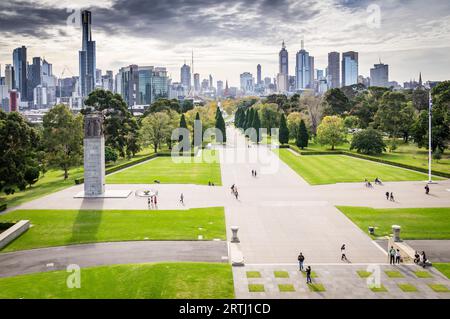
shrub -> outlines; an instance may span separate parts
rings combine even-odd
[[[385,149],[385,145],[382,134],[378,131],[371,128],[364,130],[359,132],[354,135],[350,148],[351,150],[356,149],[358,153],[366,154],[371,155],[377,155],[382,153]]]

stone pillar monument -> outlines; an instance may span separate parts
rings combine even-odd
[[[102,197],[105,192],[105,144],[103,132],[103,116],[100,112],[96,112],[85,115],[84,130],[84,197]]]

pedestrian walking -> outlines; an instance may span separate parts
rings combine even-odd
[[[150,197],[149,199],[148,197],[148,209],[152,208],[151,207]]]
[[[386,197],[386,200],[389,200],[389,196],[390,196],[389,192],[387,192],[385,193]]]
[[[309,265],[306,269],[306,283],[308,284],[312,283],[311,274],[311,268]]]
[[[389,251],[390,260],[390,264],[395,264],[395,259],[396,251],[393,247],[392,245]]]
[[[238,200],[239,195],[237,189],[234,194],[236,199]]]
[[[301,251],[298,257],[299,267],[299,271],[303,271],[303,266],[305,258],[303,254],[302,253]]]
[[[400,264],[401,258],[400,252],[398,248],[395,255],[395,260],[396,264]]]
[[[231,193],[233,194],[235,191],[235,185],[234,183],[231,187]]]
[[[155,194],[154,199],[154,206],[157,210],[157,197]]]
[[[344,243],[341,247],[341,261],[347,260],[346,253],[345,254],[346,250],[346,246]]]
[[[254,173],[254,177],[257,177],[257,171],[255,169]]]
[[[429,186],[427,184],[425,187],[425,191],[426,195],[428,195],[430,190]]]
[[[392,191],[390,194],[390,201],[395,202],[394,196]]]
[[[183,193],[181,193],[180,197],[180,201],[184,206],[184,197]]]

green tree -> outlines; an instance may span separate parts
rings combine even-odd
[[[255,129],[256,133],[256,141],[254,142],[259,143],[261,140],[261,134],[260,130],[261,128],[261,124],[258,112],[255,110],[254,109],[254,113],[252,125],[251,127],[252,127]]]
[[[216,121],[215,128],[221,131],[222,133],[223,140],[220,142],[225,143],[226,143],[227,139],[226,132],[226,125],[222,115],[222,113],[219,108],[217,108],[216,115]]]
[[[298,133],[296,134],[298,134],[296,138],[296,145],[302,149],[303,149],[308,146],[309,137],[308,133],[304,120],[302,119],[299,124]]]
[[[385,142],[384,144],[382,133],[372,128],[369,128],[354,134],[350,148],[351,150],[356,149],[358,153],[366,154],[375,155],[381,154],[385,149]]]
[[[271,129],[274,128],[278,128],[280,125],[280,114],[278,110],[278,108],[276,104],[262,104],[258,106],[258,110],[261,121],[261,127],[266,128],[268,132],[269,136],[271,136]]]
[[[158,112],[156,113],[152,113],[148,115],[142,120],[142,124],[139,132],[140,138],[141,143],[145,146],[152,145],[155,153],[157,153],[161,146],[164,142],[171,138],[172,128],[171,119],[167,113],[168,112]]]
[[[342,118],[335,116],[326,116],[322,121],[317,130],[317,138],[318,142],[322,145],[330,145],[332,150],[334,150],[335,146],[343,144],[346,141],[345,136],[345,129]]]
[[[68,179],[68,172],[71,166],[75,166],[80,164],[82,160],[83,150],[83,117],[80,113],[76,116],[71,112],[67,106],[63,105],[57,105],[50,110],[43,118],[43,125],[44,131],[43,136],[43,140],[48,158],[50,163],[59,167],[64,171],[64,179]]]
[[[7,194],[15,193],[15,189],[24,190],[28,183],[25,178],[25,171],[30,167],[37,167],[36,158],[36,147],[39,143],[39,138],[36,130],[30,127],[23,116],[17,112],[5,113],[0,110],[0,190]]]
[[[328,91],[327,91],[324,97],[324,102],[325,106],[324,113],[326,115],[343,115],[350,111],[350,102],[346,95],[338,88],[334,88]]]
[[[280,122],[279,133],[279,140],[280,144],[288,144],[289,142],[289,132],[286,121],[286,116],[285,118],[284,112],[281,116]]]
[[[404,108],[408,105],[404,94],[400,92],[386,92],[381,99],[381,102],[377,112],[375,115],[375,121],[378,127],[382,130],[390,135],[394,139],[398,137],[405,118],[402,112]]]
[[[291,112],[287,117],[287,124],[290,136],[290,138],[296,139],[296,138],[298,134],[298,130],[300,122],[302,119],[302,114],[299,112]]]
[[[358,128],[359,124],[359,119],[357,116],[351,115],[349,116],[347,116],[344,120],[344,126],[348,129],[353,129]]]
[[[93,110],[100,111],[104,114],[104,123],[105,145],[110,146],[118,152],[121,157],[129,156],[137,152],[141,148],[138,144],[138,134],[139,126],[128,109],[127,105],[123,99],[119,94],[115,94],[109,91],[97,89],[89,94],[89,95],[84,104],[88,106],[83,113],[88,113]]]
[[[40,173],[40,170],[38,166],[30,166],[25,170],[24,177],[25,180],[30,187],[38,181]]]
[[[108,146],[106,146],[105,149],[105,162],[108,163],[112,162],[116,162],[118,158],[118,155],[116,151],[112,148]]]

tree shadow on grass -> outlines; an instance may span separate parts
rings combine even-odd
[[[79,210],[72,227],[72,235],[67,244],[91,243],[97,241],[97,235],[102,218],[102,210]]]

